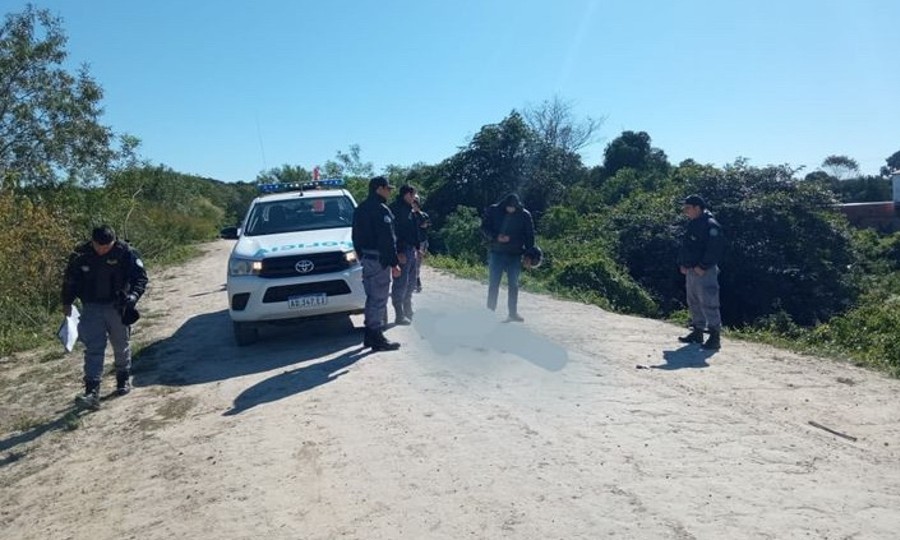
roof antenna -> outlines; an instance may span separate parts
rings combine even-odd
[[[261,153],[263,164],[263,171],[268,170],[264,148],[261,132],[259,120],[259,115],[257,110],[256,115],[256,124]]]

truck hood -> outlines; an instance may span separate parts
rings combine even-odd
[[[352,229],[348,227],[285,233],[261,236],[241,236],[233,249],[232,256],[256,260],[271,257],[330,251],[349,251],[353,249],[352,238]]]

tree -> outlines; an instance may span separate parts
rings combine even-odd
[[[552,100],[545,100],[540,105],[524,110],[523,115],[530,128],[545,142],[566,152],[576,152],[580,149],[594,142],[594,135],[605,119],[596,119],[588,117],[578,122],[573,115],[571,102],[565,101],[555,95]]]
[[[896,171],[900,171],[900,150],[899,150],[893,154],[885,160],[887,164],[888,174],[890,174]]]
[[[1,185],[51,185],[63,180],[78,180],[87,184],[104,177],[121,154],[112,147],[115,136],[110,128],[100,124],[102,89],[90,76],[86,66],[82,66],[75,75],[60,67],[67,56],[65,45],[67,40],[60,19],[44,9],[36,9],[29,4],[22,13],[7,14],[0,30],[0,179]],[[135,144],[130,138],[125,146]]]
[[[311,181],[312,177],[311,173],[301,166],[293,166],[285,164],[280,167],[261,172],[256,178],[256,182],[260,184],[273,183],[302,183]]]
[[[373,164],[370,162],[363,162],[360,157],[361,151],[359,144],[352,144],[349,148],[349,152],[345,153],[340,151],[337,152],[336,157],[337,162],[342,166],[342,170],[347,174],[351,176],[362,177],[369,177],[373,175]]]
[[[621,135],[608,144],[604,152],[604,162],[603,167],[606,175],[611,178],[622,168],[631,168],[644,171],[654,169],[666,171],[670,168],[666,154],[660,149],[651,147],[651,137],[645,132],[624,131]]]
[[[844,180],[852,175],[859,175],[859,166],[856,160],[843,155],[830,155],[823,160],[822,167],[829,170],[834,177],[840,180]]]

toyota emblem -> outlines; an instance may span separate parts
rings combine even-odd
[[[297,272],[302,274],[306,274],[310,272],[314,269],[314,263],[309,260],[305,259],[297,262],[294,267]]]

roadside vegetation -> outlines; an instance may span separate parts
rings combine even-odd
[[[722,168],[688,159],[674,165],[645,131],[623,131],[606,145],[602,164],[585,166],[578,151],[598,141],[602,119],[574,117],[568,102],[556,97],[482,126],[460,151],[436,164],[391,165],[380,171],[362,159],[360,146],[353,144],[320,167],[322,178],[344,177],[358,201],[366,196],[366,178],[376,173],[419,187],[432,220],[430,264],[469,278],[483,279],[486,251],[478,229],[482,209],[515,190],[535,217],[545,263],[525,275],[524,287],[594,304],[623,313],[684,321],[684,283],[674,263],[683,224],[678,201],[691,192],[704,196],[725,228],[729,244],[721,274],[723,319],[731,335],[786,344],[799,350],[834,355],[900,376],[900,232],[853,229],[835,207],[836,203],[890,200],[889,172],[900,168],[900,151],[888,157],[880,176],[861,176],[855,161],[847,156],[825,156],[820,168],[810,172],[784,165],[758,167],[741,158]],[[314,173],[303,165],[287,164],[260,173],[254,180],[232,183],[185,174],[140,159],[138,138],[101,124],[103,89],[84,68],[74,73],[62,67],[66,56],[63,23],[43,10],[29,7],[7,15],[0,31],[0,86],[10,90],[0,95],[0,327],[0,358],[49,342],[60,319],[59,284],[64,261],[73,246],[88,236],[91,226],[107,222],[142,253],[151,268],[188,259],[198,243],[214,239],[221,227],[237,223],[260,183],[310,181]]]

